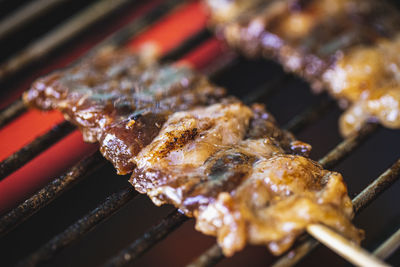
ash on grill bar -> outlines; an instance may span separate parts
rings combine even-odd
[[[400,215],[397,209],[400,167],[399,97],[397,59],[399,13],[395,2],[350,0],[331,1],[269,0],[244,1],[240,0],[190,1],[169,0],[139,1],[90,0],[77,2],[32,0],[18,1],[0,1],[0,40],[5,53],[0,56],[1,109],[0,118],[0,242],[2,266],[160,266],[245,266],[343,266],[351,263],[360,266],[398,266],[400,261],[398,250]],[[200,234],[194,228],[217,239]],[[331,97],[338,99],[336,107]],[[296,73],[303,81],[289,73]],[[241,57],[241,53],[253,59]]]

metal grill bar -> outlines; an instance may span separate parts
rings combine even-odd
[[[163,56],[160,59],[161,62],[166,62],[175,61],[179,59],[184,55],[192,50],[193,48],[202,43],[206,40],[212,37],[212,35],[210,31],[206,28],[203,29],[186,40],[174,49]]]
[[[297,133],[306,127],[319,119],[331,109],[336,102],[330,98],[327,100],[322,100],[317,104],[308,108],[304,111],[294,117],[285,125],[282,128],[287,130],[293,133]],[[281,77],[277,78],[272,81],[269,81],[254,90],[250,93],[245,96],[243,100],[244,104],[250,104],[270,96],[277,91],[278,86],[276,85],[284,86],[284,84],[290,83],[295,77],[289,74],[283,74]]]
[[[336,102],[331,98],[327,100],[325,99],[321,101],[315,105],[308,108],[306,110],[292,118],[287,124],[283,126],[283,128],[293,133],[299,132],[307,126],[315,122],[322,117],[334,106]]]
[[[108,218],[132,199],[139,194],[131,187],[129,187],[111,195],[100,205],[70,226],[64,231],[54,237],[48,242],[21,262],[19,262],[17,266],[36,266],[40,263],[50,259],[55,254],[59,251],[80,238],[92,230],[100,223]]]
[[[373,252],[374,255],[382,259],[386,259],[394,253],[400,246],[400,228],[391,236]]]
[[[13,172],[35,157],[49,147],[64,137],[76,128],[68,122],[64,121],[54,127],[47,133],[37,138],[32,142],[10,156],[6,159],[0,163],[0,181]]]
[[[169,0],[161,3],[150,12],[141,16],[118,31],[111,35],[92,49],[88,55],[97,51],[98,49],[107,45],[120,46],[124,44],[128,41],[133,38],[140,33],[145,30],[164,16],[170,13],[185,1],[181,0]]]
[[[104,266],[111,267],[124,266],[129,263],[131,263],[162,239],[188,219],[184,214],[179,211],[175,211],[170,213],[167,217],[163,219],[157,224],[153,226],[134,242],[115,256],[115,257],[109,260]]]
[[[332,98],[328,98],[321,101],[315,105],[308,108],[304,111],[294,117],[285,125],[282,128],[287,130],[293,133],[297,133],[309,125],[316,121],[322,117],[333,107],[336,102]],[[291,82],[295,77],[289,74],[285,74],[280,77],[268,82],[257,88],[245,96],[243,100],[244,104],[250,104],[254,102],[259,101],[263,98],[267,98],[277,91],[278,85],[283,86],[283,85]]]
[[[391,167],[382,174],[368,186],[352,200],[354,207],[355,213],[358,213],[366,207],[395,182],[399,179],[400,171],[400,159],[398,159]],[[273,266],[276,267],[283,267],[292,266],[299,262],[303,258],[314,249],[318,246],[319,242],[313,239],[309,239],[287,253],[276,262]]]
[[[41,38],[31,44],[0,67],[0,80],[3,80],[7,76],[13,74],[32,62],[44,57],[62,44],[76,36],[85,29],[104,18],[107,15],[117,10],[131,1],[127,0],[114,0],[116,1],[101,0],[88,7],[76,15]]]
[[[4,235],[26,220],[42,208],[47,205],[68,189],[78,182],[83,179],[83,177],[91,171],[105,164],[106,163],[100,153],[96,152],[94,156],[90,156],[83,160],[73,167],[66,173],[55,179],[48,185],[1,218],[0,219],[0,237]]]
[[[243,102],[248,105],[249,105],[260,99],[269,97],[270,96],[275,92],[277,91],[279,85],[282,87],[286,84],[293,80],[293,76],[285,74],[281,74],[283,75],[271,81],[268,81],[250,92],[243,98]]]
[[[352,152],[366,140],[372,133],[378,129],[378,124],[367,124],[362,127],[358,133],[350,137],[345,139],[326,155],[321,159],[320,158],[319,162],[324,168],[329,169],[336,165]]]
[[[10,16],[6,18],[0,22],[0,39],[3,38],[11,32],[16,30],[22,26],[30,22],[36,18],[40,16],[52,8],[66,1],[67,0],[36,0],[24,6],[15,12]]]
[[[7,123],[21,114],[26,111],[26,107],[23,102],[23,101],[19,99],[10,105],[2,111],[1,110],[0,117],[0,128],[2,127]]]
[[[221,249],[218,245],[219,244],[214,244],[213,246],[208,249],[191,263],[186,266],[189,267],[208,267],[216,265],[217,263],[223,259],[224,259],[224,256]]]
[[[398,159],[393,165],[369,185],[360,193],[352,200],[354,207],[355,212],[358,213],[362,211],[366,207],[395,182],[399,179],[400,169],[400,159]]]
[[[371,124],[366,124],[360,132],[360,133],[349,138],[344,140],[339,144],[324,157],[318,162],[325,167],[323,168],[330,168],[337,164],[364,142],[367,138],[377,127],[377,125]],[[222,251],[216,244],[205,252],[194,261],[190,266],[212,266],[216,263],[224,258]],[[299,117],[292,119],[298,121],[297,123],[293,123],[289,122],[288,125],[294,125],[298,124],[305,125],[302,121],[307,121],[309,116],[315,116],[313,112],[306,110],[303,114],[304,117]],[[303,249],[311,244],[306,244]],[[317,241],[313,240],[317,243]]]

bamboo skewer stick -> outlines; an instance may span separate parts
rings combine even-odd
[[[377,248],[373,253],[376,257],[383,259],[385,259],[387,258],[395,252],[400,246],[400,229],[398,229],[395,233]]]
[[[319,224],[312,224],[307,227],[307,232],[319,241],[334,251],[348,261],[353,264],[357,266],[368,267],[386,267],[390,266],[376,257],[371,254],[359,246],[345,238],[341,235],[337,233],[329,228],[323,225]]]

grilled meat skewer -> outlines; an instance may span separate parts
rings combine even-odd
[[[137,166],[130,181],[139,192],[148,194],[156,205],[167,203],[173,204],[187,214],[196,218],[196,229],[206,234],[215,235],[225,255],[229,256],[241,249],[248,243],[266,245],[273,254],[278,255],[287,250],[308,225],[315,223],[322,223],[337,230],[352,240],[359,242],[363,234],[350,223],[353,211],[341,174],[325,170],[317,163],[304,156],[309,152],[310,147],[278,129],[274,121],[260,106],[256,105],[250,108],[240,103],[218,104],[173,114],[164,125],[158,136],[133,159]]]
[[[30,90],[24,94],[24,100],[28,105],[43,109],[57,109],[64,113],[65,117],[80,128],[86,141],[99,143],[103,155],[114,164],[120,174],[133,172],[130,181],[139,192],[148,194],[155,204],[171,203],[188,215],[197,218],[196,228],[204,233],[216,236],[225,254],[230,255],[241,249],[248,243],[266,245],[275,254],[280,254],[287,250],[297,237],[311,224],[323,224],[337,231],[356,242],[361,240],[363,233],[351,224],[353,210],[342,175],[325,170],[317,163],[307,158],[311,146],[295,139],[292,134],[279,128],[274,119],[261,104],[246,106],[237,99],[224,95],[225,90],[210,83],[205,77],[186,67],[174,65],[161,65],[144,61],[137,55],[121,50],[107,49],[71,68],[53,73],[35,82]]]
[[[307,80],[316,91],[326,88],[347,110],[340,120],[340,130],[345,137],[358,131],[366,121],[378,122],[389,128],[400,128],[400,60],[399,56],[400,42],[399,32],[400,14],[396,9],[384,1],[364,0],[340,0],[336,1],[326,0],[255,0],[251,1],[235,0],[208,0],[207,2],[211,15],[211,23],[215,27],[217,34],[231,46],[251,57],[264,57],[278,61],[287,71],[295,73]]]

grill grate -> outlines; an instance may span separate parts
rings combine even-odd
[[[82,31],[100,20],[105,16],[123,7],[130,1],[126,0],[118,0],[114,1],[102,0],[97,2],[96,2],[80,12],[79,13],[51,31],[49,33],[28,45],[25,49],[0,66],[0,80],[4,79],[7,76],[13,74],[34,61],[44,57],[52,52],[53,50],[69,40],[77,36]],[[15,16],[19,16],[18,12]]]
[[[386,259],[387,258],[396,251],[399,247],[400,243],[399,238],[400,240],[400,229],[399,229],[391,236],[380,246],[374,251],[374,255],[375,255],[380,258]]]
[[[6,177],[13,172],[21,167],[40,153],[73,131],[76,128],[68,122],[64,121],[54,127],[47,133],[37,138],[32,142],[22,148],[0,163],[0,181]]]
[[[178,211],[175,211],[171,213],[157,224],[153,226],[140,237],[110,260],[104,266],[124,266],[131,262],[135,260],[152,247],[158,242],[167,236],[171,232],[178,227],[188,219],[187,217]]]
[[[115,212],[122,207],[138,194],[130,187],[117,193],[115,193],[110,196],[98,207],[89,213],[67,228],[65,231],[51,239],[50,241],[33,253],[26,259],[19,263],[20,266],[35,266],[42,261],[50,259],[55,253],[78,239],[87,233],[98,224],[109,217]],[[171,230],[168,227],[165,231]]]
[[[57,252],[81,238],[96,226],[113,215],[138,194],[130,187],[111,195],[101,204],[54,237],[18,264],[22,266],[34,266],[52,258]],[[4,216],[0,220],[0,236],[5,235],[80,181],[96,169],[105,165],[105,160],[101,158],[100,153],[96,152],[73,167],[65,174],[55,179],[47,186]],[[170,233],[186,221],[187,217],[175,210],[159,222],[151,227],[140,237],[106,262],[106,266],[122,266],[133,262]],[[37,155],[71,132],[75,128],[66,122],[62,122],[56,128],[41,136],[5,160],[0,165],[0,180],[22,166]],[[174,9],[182,1],[164,1],[148,13],[132,22],[92,49],[94,51],[103,45],[121,45]],[[393,165],[376,179],[352,200],[357,213],[363,210],[394,183],[399,178],[400,170],[400,158]],[[326,168],[333,168],[351,154],[380,128],[374,124],[368,124],[356,135],[344,140],[318,161]],[[297,133],[318,121],[334,107],[334,100],[323,100],[310,106],[292,118],[284,127],[293,132]],[[293,76],[282,73],[282,75],[245,94],[244,102],[249,103],[267,98],[276,93],[275,89],[293,81]],[[288,253],[276,261],[275,266],[292,266],[317,247],[318,242],[313,239],[304,236],[299,244]],[[210,38],[210,33],[203,29],[192,36],[162,58],[163,61],[172,61],[180,58],[192,50],[199,44]],[[191,266],[213,266],[224,258],[218,246],[214,245],[202,254]],[[0,117],[0,127],[11,121],[26,110],[19,100],[1,112]],[[388,248],[399,242],[399,232],[395,232],[391,238],[376,251],[379,255],[387,254]],[[225,69],[234,64],[234,58],[230,57],[217,68],[211,69],[215,74],[213,79],[217,79],[218,74],[230,72]],[[35,56],[15,68],[15,72],[26,64],[32,64]],[[0,79],[14,73],[14,71],[0,72]],[[60,42],[66,42],[69,37],[64,36]],[[63,35],[60,31],[56,30],[54,34]],[[75,19],[75,23],[79,23],[82,19]],[[115,9],[111,8],[106,13],[110,13]],[[53,49],[49,46],[46,51]]]
[[[88,171],[96,166],[98,167],[105,162],[99,152],[94,154],[94,155],[84,159],[73,167],[66,173],[55,179],[47,186],[5,215],[0,220],[0,236],[1,236],[7,233],[34,214],[47,205],[57,197],[79,181],[84,178],[84,175],[88,173]]]

